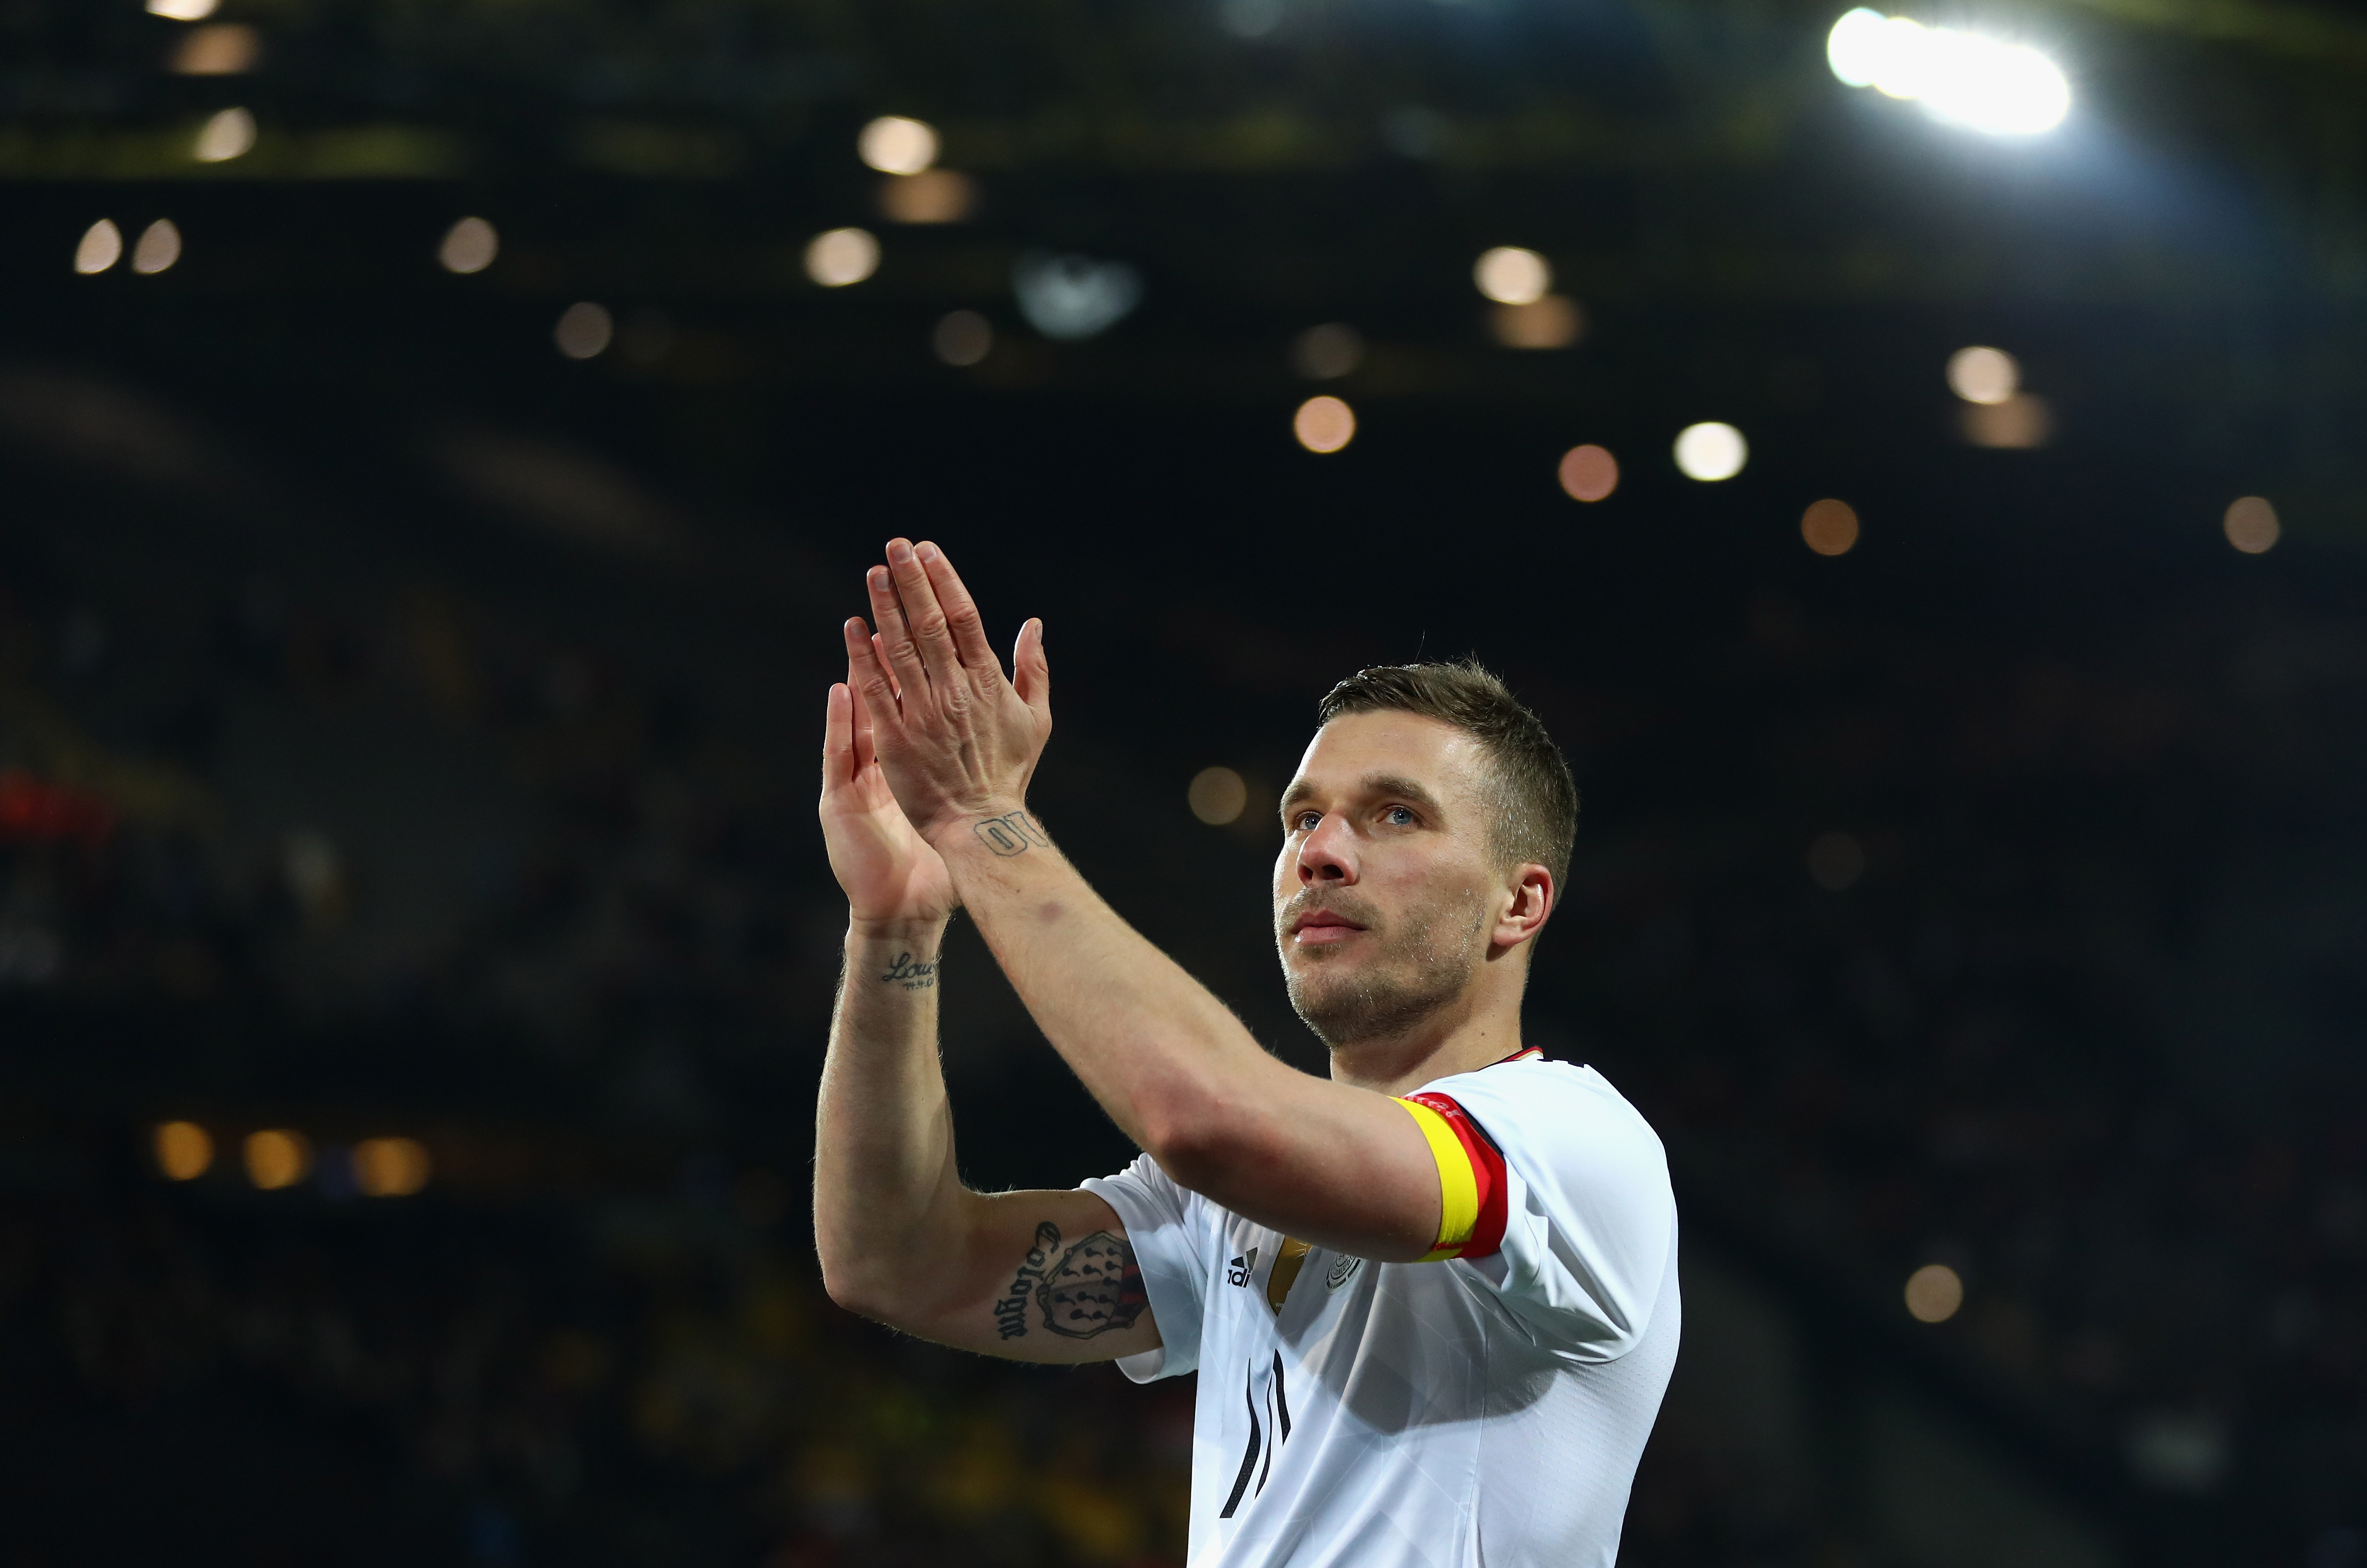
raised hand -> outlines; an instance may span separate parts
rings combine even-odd
[[[866,576],[877,637],[856,617],[844,627],[851,678],[870,715],[878,759],[907,818],[924,840],[1024,809],[1026,788],[1050,731],[1049,682],[1040,621],[1030,619],[1020,631],[1013,662],[1017,682],[1007,679],[986,637],[977,607],[945,554],[930,542],[915,547],[900,537],[889,544],[889,564]]]
[[[828,696],[820,817],[831,865],[849,900],[851,918],[859,925],[879,928],[942,924],[958,902],[945,862],[915,830],[896,801],[876,755],[873,726],[864,700],[852,684],[833,684]]]

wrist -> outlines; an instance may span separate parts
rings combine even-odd
[[[1010,798],[982,802],[970,809],[934,822],[923,836],[946,859],[983,850],[998,857],[1008,858],[1049,846],[1049,838],[1021,799]]]
[[[934,953],[950,922],[950,916],[928,916],[874,919],[850,914],[845,942],[850,948],[883,945],[906,947]]]

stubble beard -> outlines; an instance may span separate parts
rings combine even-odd
[[[1391,922],[1375,922],[1363,908],[1328,900],[1321,903],[1366,926],[1376,948],[1358,963],[1342,964],[1347,954],[1326,946],[1298,950],[1299,963],[1284,962],[1285,983],[1294,1011],[1327,1046],[1334,1049],[1404,1035],[1461,997],[1474,980],[1486,921],[1475,902],[1444,894]]]

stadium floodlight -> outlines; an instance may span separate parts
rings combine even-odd
[[[1946,123],[1998,136],[2031,135],[2051,130],[2062,121],[2070,107],[2070,86],[2060,67],[2034,48],[1919,23],[1859,6],[1841,17],[1828,35],[1827,58],[1836,77],[1851,86],[1872,87],[1892,97],[1919,102],[1932,118]]]

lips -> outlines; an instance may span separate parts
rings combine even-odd
[[[1368,928],[1336,909],[1319,908],[1305,911],[1291,919],[1286,929],[1298,946],[1307,947],[1338,944]]]

